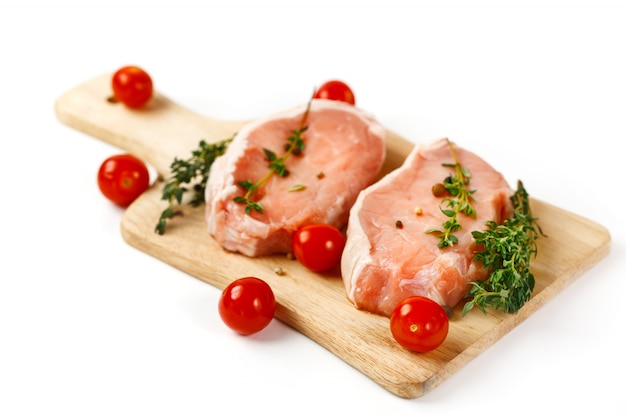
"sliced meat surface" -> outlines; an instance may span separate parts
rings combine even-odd
[[[434,229],[440,230],[447,219],[441,211],[443,198],[433,196],[432,186],[454,173],[452,169],[441,164],[455,162],[447,139],[442,139],[432,143],[416,146],[402,165],[362,192],[351,210],[347,233],[347,242],[342,256],[341,271],[348,297],[357,308],[381,315],[390,316],[395,306],[406,297],[414,295],[426,296],[451,309],[466,295],[471,281],[485,278],[487,273],[480,262],[472,262],[474,247],[471,230],[485,230],[485,222],[492,219],[499,223],[513,214],[509,198],[513,192],[503,176],[478,156],[453,144],[460,164],[470,171],[471,177],[468,189],[474,190],[472,206],[476,211],[476,219],[458,214],[462,229],[455,233],[459,243],[447,248],[438,248],[439,239],[426,231]]]
[[[270,172],[265,149],[271,151],[279,158],[285,154],[289,136],[300,128],[306,105],[251,122],[238,132],[225,153],[213,163],[206,189],[206,219],[208,230],[224,249],[253,257],[277,253],[290,253],[293,232],[305,224],[324,223],[343,228],[347,222],[349,212],[360,191],[378,179],[385,157],[385,130],[372,116],[349,104],[323,99],[314,99],[305,122],[307,129],[303,134],[305,148],[301,155],[291,155],[284,161],[289,174],[284,177],[274,174],[250,197],[263,206],[263,214],[253,210],[246,214],[245,205],[236,203],[233,199],[246,193],[238,182],[247,181],[255,183]]]

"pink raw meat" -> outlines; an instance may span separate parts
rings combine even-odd
[[[289,175],[285,177],[274,175],[255,192],[251,199],[264,205],[264,214],[253,211],[245,214],[245,205],[236,203],[232,198],[245,195],[245,191],[237,184],[241,181],[256,182],[267,174],[269,170],[264,148],[273,152],[279,157],[285,154],[285,145],[293,130],[299,129],[305,105],[249,123],[238,132],[225,153],[215,161],[211,169],[206,189],[206,218],[208,230],[224,249],[253,257],[277,253],[290,253],[293,233],[300,227],[308,224],[325,223],[341,228],[347,223],[349,212],[359,192],[378,178],[385,158],[385,129],[370,115],[349,104],[316,98],[312,103],[305,125],[309,127],[303,134],[305,149],[301,156],[291,155],[285,160]],[[299,191],[288,191],[295,184],[306,187]]]
[[[395,306],[407,296],[418,295],[429,297],[444,306],[452,308],[466,295],[471,281],[485,278],[487,273],[480,262],[473,262],[474,241],[470,231],[485,230],[485,222],[492,219],[499,223],[513,214],[509,198],[513,192],[503,176],[478,156],[454,145],[461,165],[472,173],[468,189],[475,190],[473,206],[477,214],[476,219],[460,214],[461,230],[456,233],[459,243],[447,248],[438,248],[439,238],[425,232],[432,229],[442,229],[442,225],[447,219],[440,210],[442,198],[433,196],[432,186],[442,181],[454,171],[441,163],[455,163],[447,140],[443,139],[429,144],[416,146],[401,166],[361,193],[351,211],[347,232],[347,243],[342,257],[341,270],[348,297],[357,308],[389,317]],[[422,214],[416,214],[416,208],[422,209]]]

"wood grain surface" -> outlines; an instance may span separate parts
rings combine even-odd
[[[550,204],[532,199],[532,209],[547,237],[538,241],[538,257],[532,263],[537,286],[532,298],[517,314],[511,315],[496,312],[485,315],[476,309],[461,319],[462,305],[457,306],[451,319],[449,334],[444,344],[434,351],[424,354],[412,353],[400,347],[391,336],[388,319],[355,309],[346,297],[339,273],[314,274],[285,256],[251,258],[224,251],[206,231],[203,208],[182,207],[184,215],[170,222],[164,235],[155,234],[154,229],[161,212],[167,204],[160,199],[164,180],[160,179],[127,209],[121,224],[122,235],[127,243],[193,276],[221,289],[238,277],[253,275],[266,280],[274,290],[278,302],[276,317],[327,349],[393,394],[405,398],[417,398],[432,390],[452,374],[496,342],[609,253],[611,241],[610,232],[601,225]],[[202,139],[212,142],[229,137],[245,123],[212,119],[187,110],[157,92],[148,106],[140,110],[129,110],[122,105],[108,102],[111,74],[106,73],[82,84],[59,97],[55,104],[55,112],[60,121],[89,135],[132,153],[150,163],[162,178],[167,178],[173,157],[187,159]],[[388,156],[384,168],[385,173],[399,166],[414,145],[388,130],[387,146]],[[283,275],[276,274],[276,268],[282,268]]]

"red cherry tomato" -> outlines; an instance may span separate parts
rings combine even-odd
[[[441,345],[447,336],[449,327],[449,321],[445,311],[440,305],[431,299],[421,296],[411,296],[399,303],[395,308],[390,318],[390,328],[393,336],[400,345],[408,349],[418,352],[427,352],[435,349]]]
[[[292,248],[294,256],[302,265],[315,272],[321,272],[328,271],[338,265],[345,245],[345,239],[342,233],[336,227],[326,224],[314,224],[302,227],[294,233],[292,241]]]
[[[129,154],[119,154],[107,158],[100,166],[97,177],[99,189],[106,198],[118,205],[122,207],[127,207],[131,203],[140,195],[149,188],[149,183],[150,179],[149,172],[143,161]]]
[[[257,332],[265,328],[270,323],[274,316],[276,306],[275,297],[271,288],[265,281],[255,277],[245,277],[237,279],[229,284],[223,291],[219,301],[218,308],[219,313],[223,321],[229,328],[242,335],[249,335]]]
[[[348,85],[341,81],[337,80],[332,80],[325,83],[320,87],[317,90],[314,95],[314,98],[321,99],[326,99],[346,102],[352,105],[355,105],[355,97],[352,91]]]
[[[152,96],[153,92],[153,85],[152,80],[148,73],[142,69],[136,66],[125,66],[116,71],[112,78],[112,87],[115,98],[130,108],[139,108],[148,102]]]

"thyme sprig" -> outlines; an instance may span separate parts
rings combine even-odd
[[[279,158],[276,153],[264,147],[263,151],[268,162],[269,172],[256,182],[250,180],[238,181],[238,185],[245,190],[245,194],[233,198],[234,202],[245,205],[245,213],[249,216],[253,210],[263,215],[264,211],[264,206],[259,202],[253,199],[255,192],[275,174],[281,177],[285,177],[290,174],[286,166],[286,160],[292,155],[301,155],[305,148],[305,144],[303,134],[309,127],[305,125],[310,109],[312,100],[309,100],[307,107],[301,119],[299,128],[296,130],[291,130],[291,134],[287,139],[287,144],[285,153]]]
[[[468,189],[471,176],[471,172],[461,165],[457,156],[456,152],[452,143],[448,139],[448,144],[454,159],[454,163],[443,163],[442,166],[452,168],[455,172],[444,179],[443,184],[447,197],[443,198],[442,203],[446,208],[440,208],[441,212],[448,218],[442,225],[443,229],[430,229],[425,232],[428,234],[433,234],[440,240],[437,246],[440,248],[444,248],[452,246],[458,242],[458,238],[453,234],[462,228],[458,218],[459,213],[476,218],[476,211],[472,206],[474,190]]]
[[[537,238],[544,235],[536,219],[532,215],[528,194],[521,181],[518,181],[517,190],[511,197],[514,210],[513,217],[506,219],[500,226],[494,221],[486,222],[487,230],[472,232],[476,244],[483,248],[475,253],[475,260],[482,262],[485,268],[492,269],[488,280],[473,282],[467,296],[472,298],[463,306],[463,316],[476,306],[485,314],[487,308],[492,308],[509,313],[516,313],[530,298],[535,285],[535,280],[530,268],[530,260],[537,255]]]
[[[194,193],[189,203],[192,207],[196,207],[204,202],[204,195],[210,169],[216,158],[225,152],[233,137],[221,141],[209,144],[204,140],[200,140],[198,149],[192,151],[191,157],[185,160],[175,158],[170,166],[171,176],[165,184],[163,188],[162,199],[168,202],[168,206],[162,213],[155,228],[155,232],[161,235],[165,233],[166,226],[168,220],[182,213],[175,209],[175,203],[181,205],[184,194],[190,189],[184,184],[190,184],[194,181],[197,181],[193,186]]]

